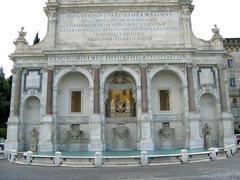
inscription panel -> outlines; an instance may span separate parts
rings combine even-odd
[[[192,58],[191,54],[187,53],[155,53],[147,54],[149,53],[138,54],[134,53],[136,54],[102,54],[101,55],[97,54],[93,54],[89,55],[90,54],[72,55],[74,56],[68,55],[61,55],[49,56],[48,59],[48,64],[51,65],[86,65],[98,63],[101,64],[138,64],[142,62],[151,63],[170,63],[168,64],[175,63],[184,63],[191,62],[191,58]]]
[[[155,44],[178,44],[180,41],[180,32],[179,17],[177,9],[171,9],[147,8],[149,9],[127,10],[95,11],[91,10],[78,12],[60,12],[58,15],[58,23],[57,44],[64,44],[101,45],[105,44],[118,45],[132,45]]]

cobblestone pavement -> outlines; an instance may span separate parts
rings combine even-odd
[[[67,168],[59,167],[61,168],[49,167],[31,166],[12,164],[5,160],[0,160],[0,180],[57,180],[123,180],[209,180],[240,180],[240,151],[236,155],[228,159],[209,162],[203,162],[187,164],[177,165],[154,166],[140,167],[119,167],[97,168]]]

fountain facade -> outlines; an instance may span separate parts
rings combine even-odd
[[[8,122],[8,135],[6,143],[6,150],[12,151],[28,151],[32,145],[39,152],[54,152],[58,151],[69,152],[120,151],[173,149],[178,148],[201,148],[213,146],[221,147],[235,143],[228,95],[228,88],[225,82],[225,70],[224,65],[227,55],[222,43],[223,39],[217,26],[213,28],[213,38],[209,41],[204,41],[197,38],[193,35],[191,27],[191,14],[193,10],[192,1],[180,0],[120,0],[116,1],[98,0],[89,1],[85,0],[48,0],[45,10],[48,20],[48,31],[46,37],[40,42],[31,47],[25,39],[26,33],[22,27],[15,42],[16,50],[9,56],[14,62],[12,87],[11,110]],[[38,133],[37,142],[32,140],[31,132],[34,127]],[[209,129],[204,128],[207,123]]]

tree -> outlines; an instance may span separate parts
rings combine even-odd
[[[6,79],[5,80],[5,76],[3,68],[1,66],[0,71],[0,128],[6,128],[6,123],[9,116],[10,108],[11,89],[12,76]],[[0,135],[1,137],[1,132]]]

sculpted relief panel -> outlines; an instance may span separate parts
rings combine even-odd
[[[140,9],[128,9],[116,10],[116,9],[100,11],[101,10],[92,10],[84,11],[86,10],[67,12],[59,12],[58,16],[57,41],[58,44],[94,45],[126,45],[133,45],[156,44],[180,44],[180,31],[179,14],[177,9],[173,9],[147,8],[142,8]]]

